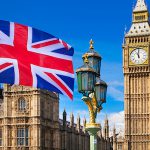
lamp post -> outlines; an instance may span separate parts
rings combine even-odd
[[[87,125],[86,123],[86,130],[89,132],[90,136],[90,150],[97,150],[97,133],[100,129],[100,124],[96,123],[96,121],[97,113],[101,111],[102,109],[102,104],[106,102],[106,98],[107,84],[103,81],[100,79],[100,75],[101,57],[97,52],[95,52],[93,45],[93,40],[90,41],[90,46],[89,51],[85,53],[82,57],[85,64],[76,70],[77,76],[78,87],[78,91],[83,94],[82,100],[83,100],[88,107],[89,111],[90,121]]]

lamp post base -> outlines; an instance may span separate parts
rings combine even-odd
[[[86,131],[88,131],[90,135],[90,150],[97,150],[97,133],[100,129],[100,124],[94,123],[89,123],[91,124],[86,124]]]

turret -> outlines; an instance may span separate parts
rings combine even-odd
[[[86,118],[84,116],[83,123],[83,131],[86,132],[86,129],[85,131],[86,127]]]
[[[106,114],[106,118],[104,123],[104,127],[103,131],[104,139],[109,139],[109,124],[108,119]]]
[[[77,129],[79,133],[80,131],[80,117],[78,113],[77,122]]]
[[[64,108],[63,117],[63,127],[66,127],[67,115],[67,114]]]
[[[116,129],[114,124],[113,133],[113,141],[117,140],[116,139]]]
[[[114,124],[113,133],[113,150],[117,150],[117,143],[116,130],[115,126]]]
[[[98,131],[98,135],[101,139],[102,137],[102,128],[100,123],[100,130]]]
[[[74,116],[72,112],[70,115],[70,127],[74,127]]]

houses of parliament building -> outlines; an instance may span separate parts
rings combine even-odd
[[[51,92],[46,91],[33,88],[30,88],[22,86],[11,86],[5,84],[3,88],[3,93],[0,97],[0,150],[89,150],[90,138],[89,134],[85,130],[86,119],[83,120],[83,126],[81,126],[81,121],[79,115],[75,125],[74,121],[74,115],[70,113],[70,122],[67,121],[67,114],[65,110],[63,113],[63,120],[59,119],[59,98],[58,94]],[[97,136],[98,144],[98,149],[103,150],[112,150],[113,142],[113,137],[109,137],[109,125],[108,120],[106,118],[104,128],[100,130]]]

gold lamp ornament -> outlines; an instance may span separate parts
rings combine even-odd
[[[91,38],[90,43],[90,49],[94,49],[94,48],[93,46],[94,42]]]

